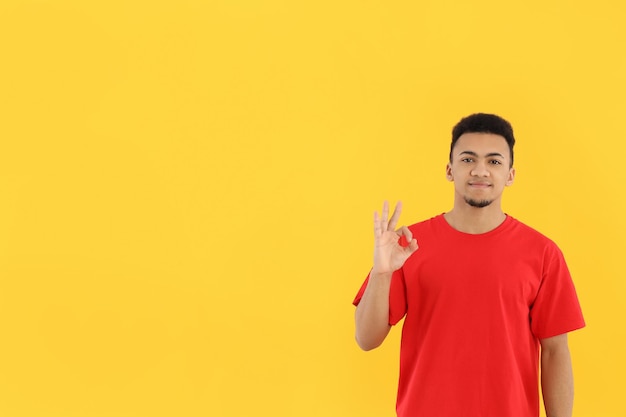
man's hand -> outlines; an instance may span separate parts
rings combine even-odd
[[[390,219],[388,219],[389,213],[389,205],[386,200],[383,205],[382,213],[379,218],[378,212],[374,212],[374,234],[375,238],[374,259],[373,268],[371,274],[388,274],[402,267],[405,262],[418,248],[417,240],[413,238],[411,231],[405,226],[395,230],[402,208],[402,203],[398,202]],[[403,234],[408,245],[403,247],[400,243],[400,239]]]

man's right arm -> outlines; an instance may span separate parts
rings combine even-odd
[[[395,228],[401,212],[402,204],[398,203],[391,217],[388,221],[389,210],[388,203],[384,202],[380,218],[377,212],[374,213],[374,265],[369,277],[368,284],[356,309],[355,318],[356,331],[355,335],[357,343],[363,350],[370,350],[380,346],[388,334],[391,327],[389,323],[389,298],[391,281],[393,272],[401,268],[405,261],[419,248],[408,227],[402,227],[396,231]],[[400,244],[400,239],[403,235],[407,243],[405,247]]]
[[[391,327],[389,323],[389,296],[391,279],[392,273],[384,273],[382,274],[370,274],[367,286],[357,307],[355,315],[356,333],[356,341],[360,348],[366,351],[374,349],[381,345],[389,332]]]

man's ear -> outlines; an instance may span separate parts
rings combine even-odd
[[[446,166],[446,177],[448,181],[454,181],[454,179],[453,177],[450,163],[449,162]]]
[[[515,176],[515,172],[516,174],[515,168],[511,168],[509,174],[509,176],[507,180],[505,185],[507,186],[511,186],[513,184]]]

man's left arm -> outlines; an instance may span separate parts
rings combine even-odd
[[[571,359],[568,344],[567,333],[557,336],[541,339],[541,382],[543,398],[547,417],[572,417],[574,390],[573,375]]]

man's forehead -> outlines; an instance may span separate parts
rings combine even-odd
[[[464,152],[473,152],[478,154],[495,153],[500,153],[504,155],[508,154],[509,150],[509,146],[505,138],[500,135],[489,133],[465,133],[459,137],[454,147],[457,154]]]

